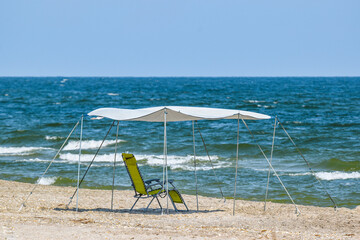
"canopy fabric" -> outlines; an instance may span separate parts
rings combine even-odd
[[[264,119],[270,119],[271,117],[267,115],[246,111],[228,109],[197,107],[171,106],[161,106],[157,107],[154,107],[138,109],[131,109],[109,108],[99,108],[87,114],[90,116],[105,117],[113,120],[124,121],[134,121],[157,122],[165,122],[164,114],[166,113],[166,122],[186,121],[197,120],[208,120],[231,119],[259,120]]]

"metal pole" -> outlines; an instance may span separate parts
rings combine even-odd
[[[46,169],[43,173],[38,179],[38,180],[35,184],[33,188],[28,195],[24,201],[21,205],[18,211],[22,211],[21,210],[25,205],[29,198],[35,190],[36,189],[41,178],[43,178],[49,169],[53,162],[62,150],[72,134],[77,127],[80,121],[80,119],[75,125],[60,148],[51,161]]]
[[[240,126],[239,121],[239,115],[241,114],[238,114],[238,119],[237,136],[237,140],[236,157],[236,167],[235,176],[234,187],[234,191],[233,208],[233,215],[235,215],[235,207],[236,191],[237,176],[238,172],[238,163],[239,147],[239,124]]]
[[[272,146],[271,150],[270,163],[272,163],[273,151],[274,147],[275,133],[277,125],[277,117],[275,117],[274,129],[273,133]],[[268,193],[269,182],[271,169],[269,165],[268,173],[267,184],[265,197],[264,206],[264,211],[266,211],[266,204]]]
[[[192,121],[192,125],[193,137],[193,142],[194,158],[194,169],[195,181],[196,195],[197,211],[199,211],[198,196],[198,191],[197,178],[197,174],[196,157],[196,152],[195,143],[194,126],[194,121]]]
[[[169,199],[168,184],[168,174],[167,157],[167,131],[166,126],[167,120],[166,118],[167,112],[165,108],[164,113],[164,154],[165,166],[166,184],[167,202],[167,214],[169,214],[169,206],[168,208],[169,203]]]
[[[114,160],[113,171],[113,176],[112,189],[111,206],[111,210],[113,210],[113,200],[114,192],[115,176],[116,161],[117,153],[117,148],[118,138],[119,126],[119,122],[118,120],[117,125],[116,141],[115,146]]]
[[[81,159],[82,143],[83,126],[83,114],[81,117],[81,123],[80,134],[79,151],[78,168],[77,185],[77,189],[78,189],[77,193],[76,206],[76,211],[78,211],[78,205],[79,193],[79,189],[80,173],[80,163]]]

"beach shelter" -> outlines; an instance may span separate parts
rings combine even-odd
[[[193,121],[193,133],[194,131],[194,121],[203,120],[238,119],[238,126],[240,120],[259,120],[270,119],[270,116],[253,112],[238,110],[214,108],[200,107],[176,106],[161,106],[155,107],[137,109],[103,108],[99,108],[87,114],[97,118],[107,118],[116,121],[132,121],[155,122],[160,122],[164,123],[164,179],[163,180],[166,184],[166,191],[168,191],[168,177],[167,146],[167,131],[166,127],[168,122],[189,121]],[[238,152],[239,140],[237,137],[236,173],[237,175]],[[236,192],[236,176],[235,178],[235,190]],[[194,162],[195,160],[195,150],[194,152]],[[234,193],[234,203],[235,201],[235,192]],[[239,127],[238,129],[238,136],[239,134]]]
[[[168,122],[187,121],[192,121],[193,131],[194,157],[194,163],[196,163],[194,128],[194,122],[201,120],[211,120],[230,119],[237,120],[237,137],[236,160],[234,187],[234,198],[233,215],[235,212],[236,183],[237,176],[239,147],[239,125],[241,120],[251,135],[251,137],[255,140],[253,135],[245,121],[246,120],[261,120],[270,119],[270,116],[253,112],[239,110],[201,107],[173,106],[161,106],[155,107],[136,109],[104,108],[99,108],[87,114],[93,117],[92,119],[97,119],[106,118],[114,120],[102,143],[104,142],[116,120],[117,126],[116,143],[117,143],[119,127],[119,121],[132,121],[155,122],[160,122],[164,124],[164,157],[163,180],[166,184],[166,191],[168,197],[168,181],[167,142],[167,131],[166,127]],[[270,160],[267,157],[259,144],[256,144],[269,165],[268,178],[265,199],[265,207],[269,182],[270,170],[272,171],[279,181],[289,198],[296,208],[296,214],[300,212],[288,191],[271,163],[272,155],[274,144],[276,125],[280,125],[309,168],[309,169],[323,188],[326,194],[333,203],[336,210],[336,204],[326,189],[326,188],[316,176],[309,163],[294,142],[280,121],[275,116],[274,132]],[[62,150],[72,134],[79,124],[81,125],[79,156],[77,187],[67,206],[69,206],[73,198],[78,191],[80,186],[97,155],[102,145],[101,144],[80,182],[80,169],[81,147],[83,116],[76,124],[44,172],[39,178],[40,179],[45,175],[53,162]],[[23,207],[35,189],[37,185],[36,183],[32,190],[21,205],[19,211]],[[117,146],[115,144],[115,153],[113,179],[113,191],[114,189],[115,165]],[[76,211],[78,208],[78,196],[77,194]],[[110,204],[113,206],[113,196]],[[202,138],[206,152],[206,145]],[[198,129],[201,137],[200,129]],[[195,178],[196,176],[196,168],[195,170]],[[197,210],[198,208],[198,200],[197,202]],[[167,206],[167,212],[169,210]],[[195,179],[196,185],[197,180]]]

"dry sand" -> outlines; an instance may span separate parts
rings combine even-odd
[[[195,196],[183,195],[191,211],[178,213],[171,210],[169,215],[162,215],[155,201],[148,212],[143,212],[149,200],[140,200],[134,211],[128,212],[134,200],[132,191],[115,191],[114,200],[114,211],[110,211],[111,203],[111,190],[98,190],[80,189],[79,213],[74,211],[75,201],[70,205],[70,210],[65,207],[74,191],[72,187],[43,186],[39,185],[22,210],[18,211],[19,207],[34,185],[30,184],[0,180],[0,239],[360,239],[360,207],[353,209],[341,208],[335,212],[333,208],[325,208],[309,206],[299,206],[301,213],[298,217],[295,213],[294,206],[289,204],[268,203],[266,213],[263,209],[263,203],[257,202],[236,200],[236,216],[232,215],[233,200],[228,200],[224,203],[218,199],[203,197],[199,197],[200,211],[196,213],[196,201]],[[166,207],[166,200],[162,198],[162,202]]]

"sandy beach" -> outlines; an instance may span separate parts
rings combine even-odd
[[[289,204],[268,203],[266,213],[263,209],[263,203],[257,202],[236,200],[236,216],[232,215],[233,200],[227,200],[226,203],[217,198],[199,197],[199,212],[196,212],[196,196],[183,195],[191,211],[176,213],[171,209],[169,215],[163,215],[155,202],[151,205],[149,212],[143,212],[149,200],[140,200],[134,211],[129,212],[134,200],[132,191],[115,191],[114,198],[114,211],[111,211],[111,190],[94,190],[80,189],[79,212],[74,211],[75,199],[68,209],[65,207],[74,191],[74,187],[63,187],[39,185],[29,199],[25,207],[18,211],[21,204],[34,185],[30,184],[0,180],[0,199],[1,203],[0,216],[0,239],[7,239],[149,239],[360,239],[360,206],[355,209],[340,208],[336,211],[332,208],[326,208],[310,206],[299,206],[301,214],[296,216],[294,206]],[[166,200],[162,199],[162,204],[166,207]]]

